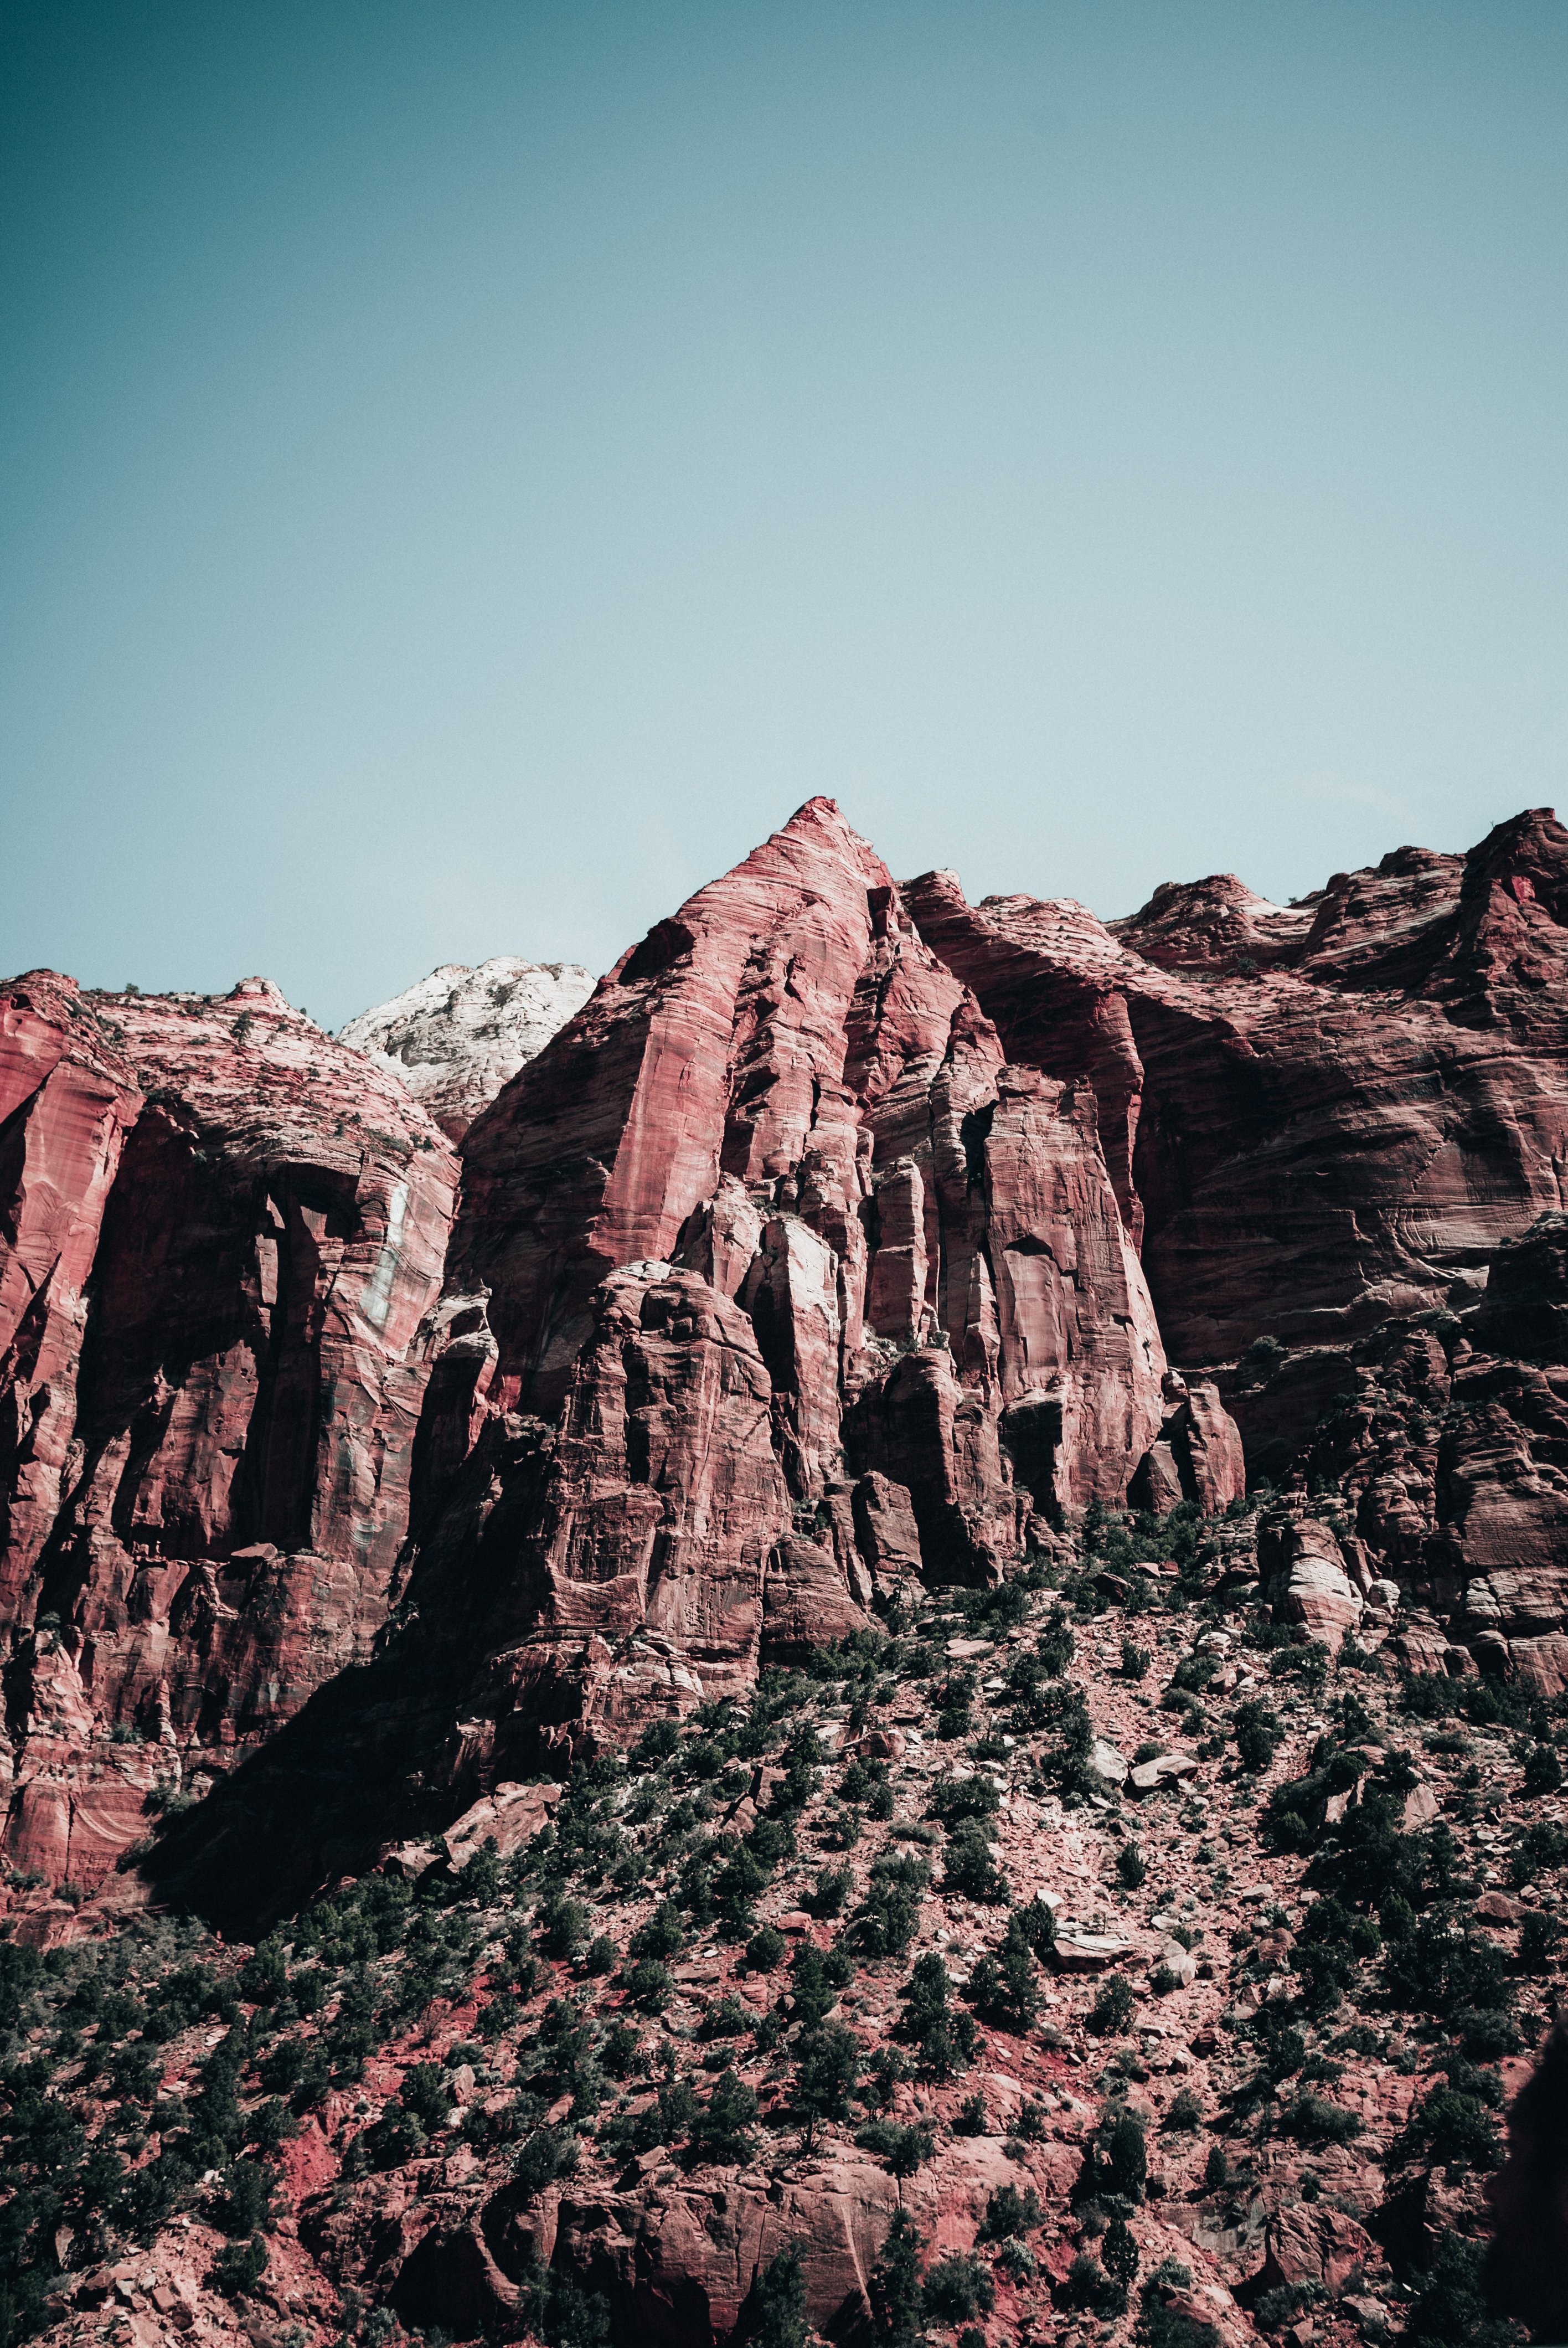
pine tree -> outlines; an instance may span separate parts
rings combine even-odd
[[[753,2312],[747,2336],[751,2348],[804,2348],[810,2331],[806,2317],[804,2283],[798,2244],[792,2243],[778,2253],[757,2276],[753,2291]]]
[[[881,2256],[869,2279],[868,2287],[876,2335],[890,2348],[914,2348],[924,2338],[919,2256],[923,2240],[907,2211],[900,2208],[884,2241]]]

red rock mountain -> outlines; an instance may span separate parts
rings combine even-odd
[[[1501,825],[1465,859],[1406,848],[1284,910],[1227,876],[1160,890],[1137,915],[1108,926],[1071,901],[966,900],[951,873],[899,885],[830,801],[814,798],[748,860],[656,925],[451,1146],[402,1085],[250,980],[221,999],[93,994],[37,972],[0,990],[0,1440],[8,1858],[90,1890],[141,1834],[149,1790],[253,1782],[260,1809],[204,1805],[237,1872],[263,1864],[253,1819],[315,1820],[305,1875],[411,1825],[440,1825],[497,1785],[715,1695],[855,1627],[905,1581],[985,1583],[1059,1550],[1091,1505],[1223,1512],[1261,1471],[1277,1484],[1252,1562],[1279,1607],[1333,1636],[1402,1592],[1408,1660],[1482,1651],[1548,1690],[1568,1684],[1568,1346],[1562,1177],[1568,1148],[1568,834],[1542,809]],[[1313,1475],[1343,1478],[1355,1522],[1337,1532],[1307,1508]],[[351,1811],[333,1808],[345,1750],[361,1764]]]

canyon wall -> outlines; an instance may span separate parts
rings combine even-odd
[[[1568,1154],[1568,835],[1542,809],[1504,823],[1466,858],[1407,849],[1283,909],[1228,876],[1160,890],[1139,913],[1108,925],[1070,901],[966,898],[949,872],[899,885],[830,800],[814,799],[743,863],[661,921],[566,1015],[580,975],[564,972],[523,1052],[496,989],[533,964],[443,972],[332,1040],[258,979],[220,998],[83,995],[69,979],[32,972],[0,993],[0,1591],[5,1594],[6,1852],[14,1866],[91,1888],[146,1830],[149,1803],[203,1791],[255,1755],[300,1752],[323,1704],[384,1707],[386,1795],[421,1816],[722,1694],[861,1625],[917,1582],[979,1584],[1066,1558],[1091,1507],[1224,1515],[1262,1472],[1278,1487],[1255,1561],[1280,1607],[1336,1634],[1402,1592],[1406,1659],[1568,1681],[1563,1168]],[[1325,1533],[1309,1502],[1330,1475],[1352,1513]]]
[[[83,996],[70,981],[35,972],[0,994],[3,1282],[0,1286],[0,1583],[5,1604],[6,1851],[15,1866],[90,1885],[144,1832],[153,1788],[228,1769],[344,1666],[364,1659],[385,1612],[406,1529],[410,1472],[428,1362],[423,1319],[438,1296],[458,1170],[448,1144],[405,1093],[293,1012],[266,981],[245,981],[224,999]]]

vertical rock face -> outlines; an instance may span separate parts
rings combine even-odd
[[[537,964],[513,957],[493,957],[477,968],[448,963],[386,1003],[357,1015],[338,1032],[339,1042],[365,1054],[376,1066],[404,1084],[451,1140],[459,1142],[474,1119],[580,1006],[594,988],[593,973],[579,964]]]
[[[520,1544],[507,1595],[467,1626],[471,1768],[492,1775],[545,1724],[557,1739],[603,1733],[649,1704],[681,1706],[866,1622],[866,1605],[912,1575],[971,1581],[996,1578],[1090,1498],[1118,1500],[1163,1421],[1165,1360],[1142,1269],[1104,1157],[1093,1090],[1011,1064],[968,988],[917,935],[890,875],[829,801],[814,800],[735,870],[699,892],[624,958],[471,1129],[424,1416],[410,1601],[425,1621],[454,1615],[449,1593],[477,1586],[500,1514]],[[534,1422],[560,1429],[503,1457],[483,1431]]]
[[[1163,1354],[1139,1262],[1105,1165],[1093,1093],[1006,1063],[996,1035],[965,987],[916,936],[889,874],[829,802],[814,800],[733,873],[703,890],[619,963],[585,1007],[473,1128],[447,1281],[454,1292],[487,1298],[497,1349],[487,1406],[554,1414],[589,1344],[600,1282],[622,1265],[673,1262],[702,1276],[747,1314],[770,1386],[774,1446],[793,1505],[835,1534],[841,1598],[855,1607],[895,1550],[856,1531],[872,1518],[918,1523],[930,1571],[969,1579],[994,1574],[1021,1552],[1031,1517],[1121,1495],[1160,1422]],[[433,1447],[452,1457],[460,1447],[438,1431],[439,1381],[427,1415]],[[856,1487],[876,1477],[876,1506]]]
[[[1568,1163],[1568,835],[1542,809],[1504,823],[1466,858],[1406,848],[1285,908],[1225,875],[1160,889],[1138,914],[1109,925],[1067,900],[966,899],[951,873],[900,886],[831,801],[814,798],[753,853],[655,926],[595,987],[569,967],[446,968],[332,1042],[259,980],[221,999],[82,996],[69,980],[35,973],[0,991],[0,1521],[11,1852],[57,1875],[101,1873],[137,1833],[146,1794],[253,1752],[350,1663],[416,1650],[431,1665],[419,1732],[392,1767],[452,1795],[743,1684],[760,1668],[853,1631],[913,1581],[983,1582],[1055,1552],[1090,1504],[1225,1516],[1260,1469],[1278,1482],[1257,1561],[1282,1613],[1337,1639],[1392,1584],[1543,1688],[1568,1681],[1563,1163]],[[1312,1477],[1334,1483],[1345,1513],[1314,1508]],[[460,1166],[415,1093],[464,1141]]]
[[[406,1524],[413,1449],[426,1370],[420,1323],[437,1295],[457,1169],[424,1113],[254,980],[222,1000],[82,997],[70,982],[35,973],[5,990],[7,1107],[3,1237],[5,1622],[12,1654],[5,1766],[12,1787],[6,1847],[18,1863],[89,1880],[138,1834],[148,1788],[263,1737],[327,1677],[364,1654],[383,1616]]]
[[[891,885],[884,868],[827,801],[815,801],[732,874],[704,889],[622,958],[545,1052],[513,1080],[466,1138],[464,1206],[451,1245],[454,1282],[493,1291],[490,1316],[499,1346],[497,1399],[531,1408],[556,1409],[589,1324],[589,1298],[606,1272],[636,1259],[671,1260],[689,1220],[712,1204],[724,1173],[749,1189],[785,1185],[794,1206],[807,1158],[842,1189],[844,1122],[835,1116],[845,1055],[845,1022],[869,941],[868,887]]]
[[[952,874],[928,874],[906,891],[923,938],[972,989],[1011,1056],[1095,1088],[1109,1163],[1132,1232],[1142,1208],[1143,1261],[1167,1347],[1183,1362],[1223,1361],[1266,1333],[1308,1344],[1356,1335],[1389,1314],[1474,1298],[1491,1251],[1558,1206],[1568,1117],[1564,986],[1568,964],[1568,833],[1539,809],[1501,826],[1465,860],[1399,850],[1373,871],[1338,876],[1300,908],[1272,908],[1228,876],[1157,895],[1113,932],[1073,903],[1007,897],[968,908]]]
[[[70,981],[36,972],[11,984],[0,998],[0,1375],[5,1400],[0,1446],[0,1608],[13,1620],[59,1509],[67,1461],[75,1430],[75,1400],[87,1314],[84,1290],[92,1270],[105,1208],[128,1132],[142,1110],[142,1096],[134,1071]]]
[[[774,1394],[749,1316],[695,1272],[642,1262],[612,1274],[591,1299],[593,1327],[574,1367],[559,1429],[497,1480],[486,1469],[485,1513],[511,1507],[507,1563],[476,1630],[484,1660],[474,1677],[469,1756],[504,1775],[538,1760],[560,1723],[572,1735],[631,1733],[651,1712],[685,1710],[699,1698],[739,1691],[757,1674],[769,1561],[791,1524],[788,1496],[774,1447]],[[436,1543],[433,1569],[416,1587],[419,1603],[436,1627],[460,1612],[474,1572],[482,1519],[456,1507]]]

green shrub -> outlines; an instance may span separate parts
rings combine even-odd
[[[218,2212],[218,2221],[225,2232],[237,2239],[259,2233],[269,2224],[272,2216],[273,2181],[271,2172],[255,2159],[242,2158],[233,2163],[224,2174],[225,2194]]]
[[[645,2012],[659,2013],[669,2003],[674,1993],[675,1982],[669,1968],[658,1960],[639,1959],[624,1974],[625,1986],[631,2002]]]
[[[1134,2011],[1135,1998],[1131,1983],[1122,1974],[1112,1974],[1102,1982],[1086,2021],[1086,2026],[1097,2035],[1104,2036],[1121,2034],[1125,2031]]]
[[[974,2024],[968,2015],[958,2012],[949,2002],[950,1982],[941,1957],[932,1951],[917,1959],[904,1994],[905,2010],[900,2027],[903,2035],[917,2048],[921,2066],[937,2078],[946,2078],[964,2068],[972,2058],[977,2043]]]
[[[579,2149],[577,2137],[569,2129],[548,2126],[538,2127],[524,2138],[513,2158],[512,2176],[528,2199],[559,2177],[572,2173],[577,2167]]]
[[[1037,1895],[1023,1908],[1016,1911],[1009,1930],[1015,1926],[1034,1952],[1043,1961],[1054,1949],[1056,1941],[1056,1925],[1054,1910]]]
[[[1498,2130],[1482,2103],[1475,2096],[1448,2086],[1434,2091],[1412,2116],[1399,2148],[1405,2155],[1423,2151],[1430,2161],[1457,2174],[1474,2169],[1488,2173],[1499,2165],[1502,2150]]]
[[[1527,1973],[1539,1974],[1552,1971],[1553,1955],[1560,1938],[1559,1929],[1553,1918],[1542,1911],[1532,1910],[1526,1913],[1520,1927],[1518,1952],[1520,1965]]]
[[[1268,1769],[1285,1735],[1283,1725],[1270,1705],[1260,1699],[1249,1699],[1237,1706],[1233,1720],[1233,1731],[1243,1766],[1255,1775]]]
[[[867,2281],[875,2336],[886,2348],[915,2348],[923,2336],[923,2304],[919,2264],[922,2239],[907,2211],[900,2206],[896,2211],[879,2257]]]
[[[1447,2229],[1440,2230],[1430,2267],[1420,2280],[1423,2285],[1409,2312],[1405,2338],[1410,2348],[1512,2348],[1520,2334],[1511,2322],[1492,2316],[1488,2310],[1483,2272],[1486,2247]]]
[[[586,1938],[588,1930],[588,1912],[582,1903],[556,1894],[546,1900],[536,1912],[535,1921],[544,1952],[552,1958],[569,1959]]]
[[[1014,1913],[997,1955],[983,1955],[971,1970],[968,1992],[969,2002],[988,2019],[1018,2034],[1027,2031],[1037,2017],[1040,2002],[1035,1955],[1022,1910]]]
[[[643,1771],[653,1769],[673,1755],[680,1745],[680,1734],[674,1723],[666,1719],[650,1723],[628,1755],[629,1765],[634,1769]]]
[[[995,2304],[994,2286],[988,2267],[971,2253],[952,2254],[934,2266],[926,2277],[922,2299],[926,2313],[939,2322],[959,2323],[978,2314],[989,2314]]]
[[[856,2145],[885,2159],[893,2174],[900,2178],[908,2177],[933,2156],[936,2142],[929,2127],[922,2126],[905,2126],[877,2119],[856,2132]]]
[[[210,2285],[230,2300],[241,2300],[255,2294],[268,2263],[267,2245],[258,2237],[244,2243],[231,2243],[220,2251],[205,2279]]]
[[[1129,2292],[1136,2278],[1140,2264],[1140,2255],[1137,2243],[1124,2219],[1117,2218],[1112,2219],[1102,2242],[1101,2256],[1107,2274],[1123,2294]]]
[[[992,2190],[977,2239],[980,2241],[999,2241],[1011,2237],[1019,2237],[1040,2225],[1045,2216],[1032,2187],[1021,2191],[1009,2182]]]
[[[951,1835],[947,1849],[943,1889],[982,1904],[1004,1904],[1010,1897],[1009,1887],[995,1863],[986,1829],[977,1819],[962,1820]]]
[[[943,1779],[933,1788],[928,1814],[938,1818],[951,1830],[963,1820],[986,1818],[997,1813],[1000,1798],[997,1788],[988,1776],[978,1774],[967,1777]]]
[[[795,2046],[796,2065],[793,2093],[794,2105],[806,2122],[805,2136],[808,2150],[815,2138],[815,2127],[821,2120],[838,2120],[847,2116],[848,2099],[859,2077],[862,2065],[862,2052],[852,2034],[838,2025],[828,2024],[803,2033]]]
[[[907,1857],[879,1859],[874,1865],[866,1898],[854,1912],[846,1935],[849,1944],[872,1960],[904,1954],[914,1936],[918,1919],[919,1896],[928,1884],[930,1875],[922,1862]]]
[[[671,1901],[659,1902],[651,1915],[631,1937],[628,1944],[630,1954],[634,1958],[661,1959],[680,1952],[685,1947],[686,1934],[679,1910]]]
[[[752,2147],[751,2128],[758,2115],[755,2094],[728,2068],[720,2075],[708,2102],[698,2113],[691,2127],[691,2140],[702,2157],[716,2162],[738,2166],[749,2157]]]
[[[1308,2092],[1300,2095],[1284,2115],[1281,2124],[1285,2131],[1312,2144],[1348,2144],[1361,2133],[1362,2123],[1354,2113]]]
[[[808,1940],[798,1946],[790,1969],[794,2018],[811,2027],[829,2012],[854,1974],[846,1956],[835,1947],[824,1952]]]
[[[812,2333],[806,2315],[804,2282],[799,2245],[793,2243],[778,2252],[758,2276],[748,2306],[744,2335],[749,2348],[805,2348]]]
[[[814,1890],[804,1903],[812,1914],[824,1919],[835,1917],[842,1912],[854,1884],[853,1869],[844,1868],[839,1869],[823,1869],[817,1875]]]
[[[404,2076],[400,2092],[403,2107],[417,2117],[428,2133],[446,2126],[450,2111],[450,2090],[441,2067],[432,2063],[412,2067]]]

